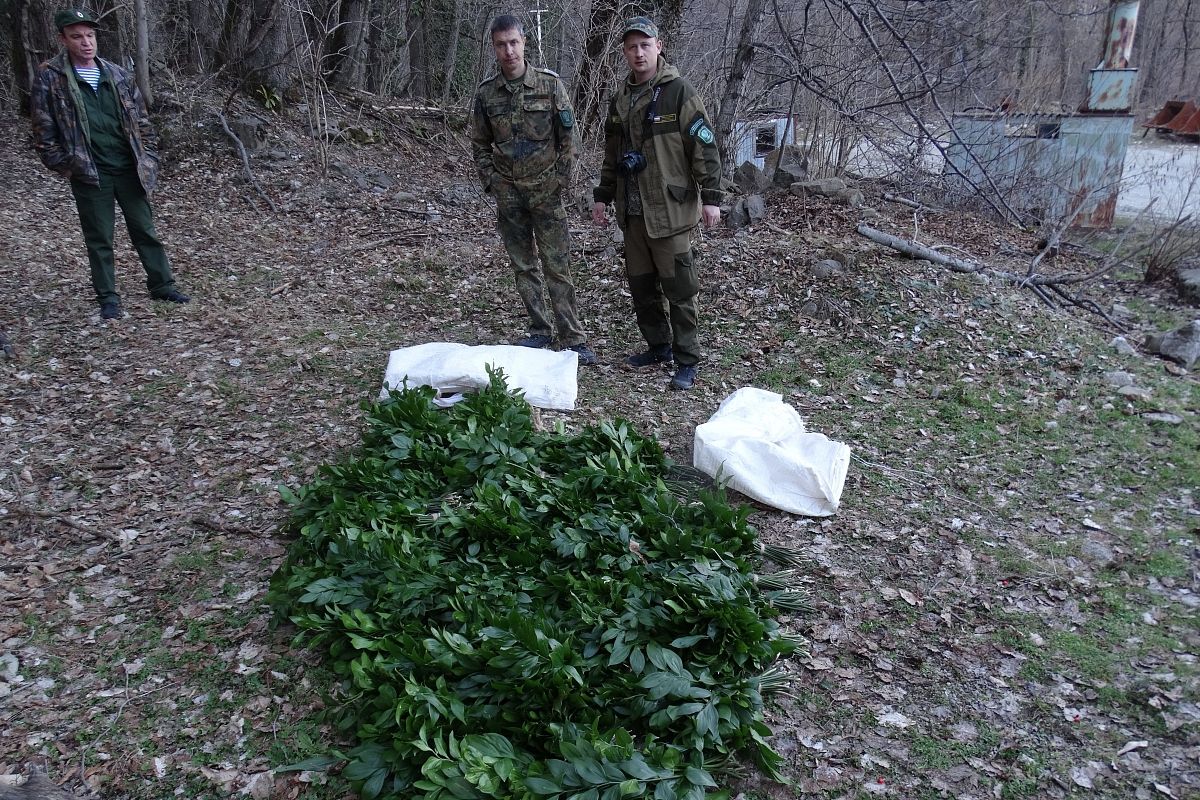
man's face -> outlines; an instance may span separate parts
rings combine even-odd
[[[79,66],[92,66],[96,53],[96,43],[95,28],[87,23],[77,23],[63,28],[60,33],[60,40],[67,51],[73,64]]]
[[[496,58],[505,77],[511,79],[517,77],[521,72],[524,65],[524,56],[525,38],[517,29],[497,31],[492,34],[492,42]]]
[[[655,74],[657,67],[657,60],[662,48],[661,41],[655,37],[649,37],[642,33],[634,31],[627,34],[624,39],[623,48],[624,55],[637,83],[641,83],[650,78]]]

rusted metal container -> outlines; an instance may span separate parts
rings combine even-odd
[[[1200,109],[1195,102],[1187,101],[1171,121],[1165,124],[1164,128],[1173,133],[1181,135],[1187,135],[1200,134]]]
[[[1138,69],[1097,69],[1090,72],[1088,83],[1088,97],[1081,111],[1088,112],[1126,112],[1130,111]]]

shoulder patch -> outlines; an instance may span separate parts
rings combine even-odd
[[[560,109],[558,113],[560,123],[562,127],[568,129],[573,127],[574,123],[574,119],[572,111],[569,109]]]
[[[695,139],[707,145],[712,145],[715,141],[715,134],[707,124],[703,117],[698,117],[688,129],[688,133]]]

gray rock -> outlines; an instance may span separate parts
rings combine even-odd
[[[744,198],[738,198],[730,209],[728,213],[725,217],[726,227],[736,230],[746,227],[750,222],[750,217],[746,208],[746,202]]]
[[[856,187],[839,178],[827,178],[811,181],[802,181],[791,184],[789,191],[798,197],[819,196],[829,198],[853,207],[861,207],[865,201],[863,193]]]
[[[1133,375],[1124,371],[1112,371],[1104,373],[1104,378],[1105,382],[1112,386],[1119,387],[1129,386],[1135,384],[1135,379]]]
[[[792,185],[790,191],[798,196],[813,195],[832,197],[848,188],[846,181],[840,178],[827,178],[809,181],[801,181]]]
[[[1123,385],[1118,388],[1117,392],[1122,396],[1131,399],[1139,400],[1145,402],[1149,402],[1152,398],[1152,394],[1150,390],[1132,385]]]
[[[1200,320],[1195,320],[1173,331],[1163,334],[1153,334],[1146,339],[1146,347],[1150,352],[1178,362],[1190,370],[1200,357]]]
[[[393,195],[393,200],[399,203],[411,203],[416,202],[417,196],[411,192],[399,191]]]
[[[259,149],[266,142],[267,121],[252,115],[242,115],[228,120],[229,127],[241,142],[244,148],[251,153]]]
[[[1110,346],[1120,355],[1137,355],[1137,351],[1128,341],[1124,336],[1117,336],[1110,342]]]
[[[808,177],[807,168],[796,164],[783,164],[775,169],[772,181],[773,186],[780,189],[788,189],[792,184],[805,181]]]
[[[0,786],[0,800],[73,800],[71,795],[62,790],[41,772],[33,771],[23,784],[15,786]]]
[[[1099,542],[1092,540],[1087,540],[1082,544],[1080,554],[1083,560],[1087,562],[1096,568],[1103,569],[1112,564],[1116,559],[1114,552],[1107,546]]]
[[[1182,269],[1177,273],[1175,283],[1181,299],[1192,305],[1200,306],[1200,268]]]
[[[860,213],[861,220],[865,222],[870,222],[878,220],[882,218],[882,214],[873,208],[863,208]]]
[[[767,215],[767,210],[765,202],[762,196],[757,194],[752,194],[745,198],[745,210],[751,223],[763,220]]]
[[[1165,412],[1150,412],[1142,415],[1143,418],[1150,421],[1170,425],[1179,425],[1183,423],[1183,419],[1177,415]]]
[[[839,262],[832,259],[824,259],[809,266],[808,271],[812,276],[818,279],[825,280],[839,276],[843,273],[843,267]]]
[[[764,172],[754,162],[748,161],[738,166],[733,175],[733,180],[736,186],[743,192],[752,194],[765,190],[771,183]]]

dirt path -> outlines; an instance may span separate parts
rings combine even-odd
[[[575,269],[582,308],[603,366],[581,373],[580,410],[561,417],[569,427],[619,414],[688,461],[692,431],[733,388],[752,384],[782,392],[814,429],[850,444],[856,456],[838,517],[809,521],[762,509],[754,518],[763,535],[811,551],[816,614],[794,622],[812,641],[810,656],[794,661],[795,688],[772,709],[777,747],[792,761],[795,786],[738,785],[747,797],[1190,797],[1200,791],[1197,691],[1197,382],[1145,357],[1116,355],[1095,320],[1047,309],[1013,291],[893,258],[852,239],[854,212],[782,198],[770,208],[777,232],[720,233],[704,241],[704,308],[711,353],[694,393],[665,393],[667,372],[630,372],[616,365],[637,343],[615,249],[579,215]],[[152,305],[127,246],[117,256],[128,318],[102,325],[92,302],[70,195],[25,149],[5,147],[0,322],[21,356],[0,363],[0,775],[42,763],[57,781],[112,797],[341,797],[345,783],[316,772],[273,775],[269,769],[324,751],[337,737],[316,719],[329,680],[316,655],[293,650],[263,604],[267,580],[286,546],[276,485],[296,485],[356,442],[359,403],[375,395],[389,349],[431,340],[493,343],[518,337],[523,321],[487,204],[473,191],[460,144],[434,136],[429,150],[378,148],[334,152],[352,165],[377,168],[398,182],[379,192],[319,177],[314,160],[255,162],[258,173],[285,213],[260,216],[219,139],[171,161],[156,206],[189,307]],[[1133,329],[1163,328],[1190,318],[1131,281],[1105,287]],[[926,221],[923,235],[988,254],[1028,240],[950,215]],[[844,276],[817,282],[804,269],[830,243],[858,256]],[[1104,374],[1125,370],[1150,399],[1121,395]],[[24,142],[23,121],[3,117],[0,137]],[[835,319],[823,322],[800,311],[816,297]],[[1143,415],[1168,410],[1183,422],[1167,426]]]

